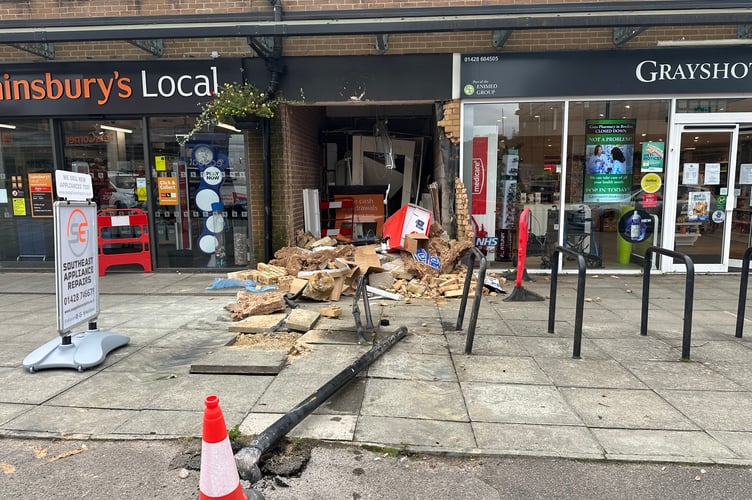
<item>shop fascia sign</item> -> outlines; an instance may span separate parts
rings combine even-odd
[[[128,61],[6,65],[0,81],[0,116],[14,116],[121,113],[196,113],[200,102],[205,101],[217,92],[222,83],[242,80],[240,59],[224,60]]]
[[[516,97],[660,94],[701,93],[714,94],[732,92],[747,92],[752,81],[752,56],[747,48],[727,47],[722,52],[715,48],[672,48],[650,49],[546,52],[542,53],[470,54],[460,56],[461,83],[459,90],[462,98],[476,99]]]

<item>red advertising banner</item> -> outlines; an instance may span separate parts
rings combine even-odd
[[[488,168],[487,164],[488,152],[488,137],[474,137],[473,142],[472,171],[470,180],[471,184],[470,190],[471,194],[471,208],[472,214],[479,215],[488,213],[486,209],[487,203],[486,199]]]

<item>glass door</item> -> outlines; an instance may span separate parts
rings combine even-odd
[[[672,192],[675,197],[675,221],[673,229],[674,250],[689,255],[697,272],[723,272],[727,270],[729,259],[729,241],[732,227],[733,191],[735,172],[729,165],[734,165],[733,159],[736,153],[736,139],[739,128],[735,125],[680,125],[678,154],[674,154],[675,185]],[[674,270],[684,269],[683,262],[675,261]]]
[[[737,158],[735,172],[734,199],[731,223],[730,259],[729,266],[741,268],[744,254],[752,244],[752,192],[752,125],[742,124],[740,128],[737,146]]]

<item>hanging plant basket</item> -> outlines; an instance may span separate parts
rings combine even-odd
[[[254,115],[250,115],[242,117],[235,117],[234,122],[236,128],[242,130],[258,130],[260,126],[261,122],[261,117]]]
[[[220,122],[234,124],[239,130],[254,130],[259,128],[261,119],[273,117],[280,101],[268,96],[249,83],[223,84],[218,92],[213,95],[212,99],[201,105],[201,113],[197,118],[191,131],[179,140],[179,144],[184,144],[195,134],[207,127]]]

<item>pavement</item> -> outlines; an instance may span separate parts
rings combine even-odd
[[[740,339],[734,337],[740,273],[695,276],[690,360],[681,360],[685,275],[652,275],[650,282],[648,331],[641,337],[642,275],[587,275],[580,359],[573,359],[577,275],[559,274],[554,333],[548,333],[550,277],[535,274],[522,288],[547,298],[543,301],[505,301],[505,294],[481,298],[471,354],[465,352],[473,301],[468,302],[461,330],[456,330],[460,299],[369,300],[373,322],[388,320],[389,326],[379,326],[379,340],[405,325],[409,333],[289,432],[289,436],[397,448],[416,452],[461,455],[562,457],[575,459],[752,465],[752,331]],[[50,272],[3,272],[0,278],[0,436],[129,440],[201,437],[205,396],[218,394],[228,429],[236,426],[247,435],[261,432],[370,349],[357,343],[350,296],[338,301],[344,315],[338,319],[321,318],[303,338],[311,341],[294,356],[289,356],[279,373],[256,375],[191,373],[191,367],[238,351],[259,362],[279,363],[280,351],[229,347],[235,337],[225,305],[234,302],[237,289],[205,290],[218,275],[200,272],[110,272],[100,279],[99,330],[127,335],[130,342],[109,352],[100,364],[82,371],[69,368],[27,371],[22,362],[34,350],[57,337],[55,275]],[[299,300],[299,306],[316,311],[328,303]]]

